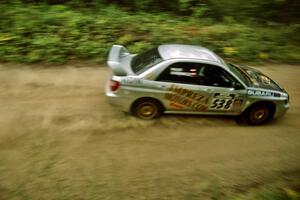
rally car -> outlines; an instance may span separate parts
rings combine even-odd
[[[258,125],[265,123],[271,119],[280,117],[289,109],[289,96],[287,92],[274,81],[256,69],[227,63],[212,51],[200,46],[172,44],[165,44],[149,50],[140,54],[130,54],[126,48],[120,45],[113,45],[110,51],[107,63],[112,70],[113,74],[107,83],[105,91],[108,100],[114,107],[126,112],[130,112],[136,116],[143,119],[153,119],[159,117],[164,113],[169,114],[197,114],[220,115],[228,115],[239,116],[251,124]]]

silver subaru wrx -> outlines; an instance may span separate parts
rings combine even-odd
[[[113,74],[106,86],[106,95],[110,104],[123,111],[130,112],[143,119],[151,119],[159,117],[163,113],[223,115],[231,115],[240,116],[251,124],[256,125],[262,124],[273,118],[281,117],[289,109],[289,96],[287,92],[271,79],[259,71],[252,68],[239,66],[224,62],[221,58],[211,51],[199,46],[171,44],[167,45],[162,45],[137,55],[135,54],[130,54],[126,48],[120,45],[113,45],[110,51],[107,63],[112,70]]]

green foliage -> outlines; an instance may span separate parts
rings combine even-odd
[[[131,11],[144,11],[153,13],[164,12],[172,13],[178,15],[194,16],[201,17],[206,16],[219,20],[229,16],[239,20],[247,20],[251,19],[271,21],[290,22],[295,22],[299,21],[300,15],[299,11],[300,7],[300,2],[296,0],[250,0],[246,1],[242,0],[232,0],[228,1],[220,0],[178,0],[170,1],[148,0],[22,0],[22,2],[29,3],[47,3],[51,5],[62,4],[66,4],[71,6],[74,8],[81,8],[98,9],[110,5],[115,5]],[[11,2],[8,0],[0,0],[0,2]]]
[[[192,13],[192,17],[179,16],[164,13],[154,14],[143,12],[131,12],[125,11],[113,5],[107,6],[104,1],[99,1],[96,9],[86,8],[74,9],[75,3],[67,2],[71,5],[25,4],[16,1],[11,4],[0,4],[1,13],[0,28],[0,61],[33,62],[62,62],[73,59],[93,59],[100,63],[105,61],[111,45],[116,44],[125,45],[131,52],[136,53],[163,43],[179,43],[201,45],[208,47],[226,58],[248,61],[274,61],[295,63],[300,61],[300,42],[299,38],[300,24],[285,24],[271,23],[263,25],[251,22],[242,23],[235,18],[233,14],[223,18],[223,22],[218,22],[211,18],[203,18],[214,10],[222,9],[216,14],[222,16],[231,11],[228,7],[221,8],[221,1],[213,0],[210,5],[204,1],[182,0],[177,2],[180,6],[179,13],[183,12]],[[157,5],[157,1],[134,1],[136,6],[145,10]],[[253,9],[249,4],[245,2],[245,7]],[[279,4],[286,1],[277,0]],[[77,5],[83,3],[79,0]],[[129,3],[124,1],[126,7]]]

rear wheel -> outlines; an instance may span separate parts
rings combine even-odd
[[[145,120],[157,118],[160,116],[161,116],[163,109],[160,103],[157,101],[153,99],[141,99],[134,103],[132,110],[133,114],[138,117],[142,119],[147,119]]]

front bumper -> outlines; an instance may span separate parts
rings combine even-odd
[[[290,106],[289,103],[284,103],[280,104],[276,106],[276,110],[273,117],[274,119],[282,117],[288,110]]]

